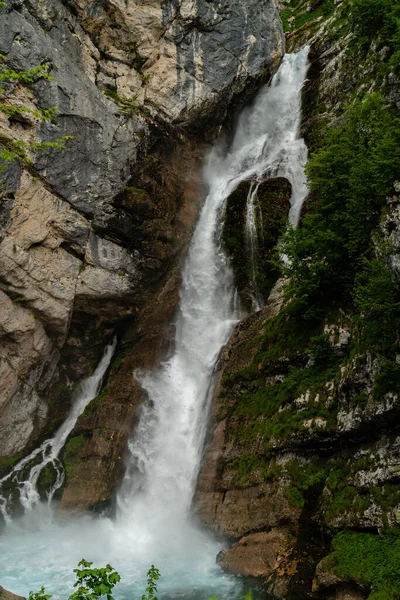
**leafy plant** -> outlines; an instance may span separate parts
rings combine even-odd
[[[136,98],[127,98],[118,94],[115,90],[109,89],[104,91],[104,95],[111,99],[116,103],[123,114],[127,117],[132,117],[134,113],[138,111],[139,107]]]
[[[142,600],[158,600],[157,595],[156,597],[157,591],[157,586],[156,582],[157,582],[161,575],[158,569],[153,566],[152,564],[147,574],[147,584],[146,593],[142,595]]]
[[[24,116],[29,115],[39,121],[51,121],[56,115],[58,110],[56,106],[46,109],[32,109],[25,106],[18,106],[12,103],[10,99],[11,94],[17,85],[21,85],[28,86],[40,80],[46,80],[50,81],[54,79],[49,73],[49,66],[45,64],[23,71],[17,71],[6,67],[7,57],[0,54],[0,112],[11,118],[21,120]],[[72,136],[63,136],[52,142],[33,142],[29,144],[22,140],[14,140],[4,135],[0,135],[0,172],[6,170],[8,163],[12,163],[18,161],[22,161],[29,164],[31,161],[30,153],[33,151],[41,151],[47,149],[53,149],[64,150],[66,142],[72,139]]]
[[[344,531],[335,536],[332,543],[333,549],[332,559],[335,573],[346,580],[353,580],[363,585],[369,586],[371,590],[368,600],[394,600],[400,597],[400,537],[396,535],[375,535],[367,533]]]
[[[77,589],[74,593],[69,596],[69,600],[94,600],[104,596],[109,600],[113,600],[112,591],[114,587],[121,579],[119,574],[108,564],[103,568],[92,568],[93,563],[82,559],[78,564],[78,568],[73,570],[77,576],[77,580],[74,585]]]
[[[45,588],[42,586],[38,592],[34,592],[30,591],[29,593],[28,600],[49,600],[53,597],[52,596],[45,593]]]
[[[374,260],[373,233],[377,228],[383,207],[397,177],[400,158],[400,117],[397,111],[386,108],[382,98],[377,94],[371,94],[347,108],[342,126],[326,131],[325,146],[312,155],[307,170],[312,196],[309,209],[300,228],[288,232],[283,241],[282,251],[290,260],[282,265],[283,273],[290,278],[286,294],[294,300],[293,307],[303,319],[321,318],[325,310],[339,300],[343,302],[351,301],[358,284],[358,275],[365,267],[365,261]]]

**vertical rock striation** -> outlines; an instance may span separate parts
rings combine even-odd
[[[5,383],[0,393],[0,457],[8,457],[0,466],[4,470],[10,462],[54,430],[68,409],[76,382],[91,371],[102,346],[115,330],[123,332],[117,363],[111,370],[109,404],[113,419],[99,406],[84,423],[88,441],[87,456],[101,456],[101,469],[107,471],[107,456],[114,461],[106,486],[85,503],[68,491],[71,505],[92,506],[110,496],[121,469],[123,452],[140,394],[132,382],[132,367],[153,365],[166,349],[162,341],[178,301],[179,269],[196,217],[201,194],[200,171],[207,144],[217,133],[233,101],[244,101],[260,82],[270,79],[283,53],[283,36],[276,0],[243,2],[163,1],[112,0],[108,3],[50,0],[41,2],[10,0],[0,11],[0,49],[11,69],[25,70],[45,63],[53,80],[41,80],[29,85],[9,85],[4,100],[11,105],[45,109],[58,106],[58,118],[42,123],[31,113],[14,119],[0,112],[0,135],[7,139],[51,143],[65,135],[72,136],[65,151],[46,149],[33,153],[31,165],[9,165],[0,208],[0,284],[2,309],[0,317],[0,372]],[[111,428],[108,447],[91,441],[95,431],[102,430],[105,419]]]

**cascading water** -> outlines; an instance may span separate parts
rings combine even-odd
[[[197,598],[202,600],[214,594],[222,600],[235,597],[241,590],[236,579],[226,576],[214,563],[220,545],[192,522],[190,511],[205,435],[214,368],[219,352],[228,338],[237,319],[231,270],[220,244],[223,217],[227,196],[244,180],[260,180],[265,176],[287,176],[293,187],[290,217],[291,223],[296,224],[307,189],[304,176],[305,146],[298,136],[300,113],[300,91],[307,71],[307,50],[295,55],[287,55],[270,88],[263,89],[252,107],[246,109],[241,116],[233,143],[228,153],[223,153],[218,146],[211,153],[204,174],[209,191],[192,240],[184,269],[180,306],[176,321],[176,338],[172,355],[153,373],[134,373],[148,393],[148,400],[142,408],[139,424],[129,445],[130,452],[125,476],[117,497],[117,518],[113,521],[105,517],[83,517],[61,522],[42,514],[39,506],[27,512],[24,519],[9,524],[0,542],[0,569],[2,585],[23,595],[45,583],[49,592],[63,594],[71,579],[71,570],[82,556],[102,564],[109,562],[121,573],[123,583],[119,588],[119,596],[130,599],[143,590],[144,574],[153,562],[164,575],[159,583],[163,597]]]
[[[47,493],[48,502],[52,502],[55,492],[62,486],[64,479],[64,470],[58,457],[68,437],[75,425],[78,418],[83,412],[90,401],[94,399],[98,393],[105,373],[109,365],[115,350],[117,341],[115,337],[107,346],[99,363],[92,376],[86,379],[81,383],[79,391],[68,417],[58,430],[53,438],[44,441],[42,445],[18,463],[11,472],[0,480],[0,512],[7,523],[11,522],[11,506],[14,501],[13,494],[5,495],[3,489],[6,483],[11,484],[17,493],[19,501],[24,509],[29,511],[40,502],[40,496],[37,487],[39,477],[43,470],[51,464],[54,469],[56,476],[54,481]]]
[[[258,289],[256,276],[257,270],[258,240],[257,221],[262,228],[261,212],[257,199],[258,184],[261,180],[274,177],[286,177],[292,185],[291,206],[289,217],[290,225],[297,226],[302,206],[308,191],[304,169],[308,154],[306,145],[300,134],[301,104],[301,92],[308,68],[308,48],[297,54],[286,55],[280,69],[273,79],[269,88],[264,88],[258,95],[253,107],[245,109],[240,119],[236,136],[239,140],[254,139],[262,146],[259,157],[253,164],[253,168],[249,170],[247,178],[254,179],[247,198],[245,232],[248,258],[250,265],[252,296],[252,310],[260,310],[263,300]],[[261,114],[265,115],[264,119],[259,118]]]
[[[250,281],[252,291],[251,300],[251,304],[252,311],[258,311],[262,306],[262,298],[258,289],[257,278],[257,265],[258,243],[258,237],[257,216],[262,230],[262,212],[257,202],[258,183],[253,182],[250,187],[247,199],[246,208],[245,234],[247,257],[250,263],[251,277]]]

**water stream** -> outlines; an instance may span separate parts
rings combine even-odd
[[[58,457],[76,423],[78,418],[83,412],[91,400],[95,398],[100,390],[104,375],[110,363],[116,347],[117,340],[115,337],[105,348],[103,355],[92,376],[81,382],[70,412],[66,419],[57,431],[54,437],[43,442],[40,447],[36,449],[17,464],[12,471],[0,480],[0,512],[6,523],[10,523],[12,519],[12,505],[19,501],[25,511],[31,511],[40,501],[40,495],[37,488],[39,476],[45,468],[51,465],[55,472],[56,476],[54,481],[47,492],[47,500],[50,505],[56,491],[62,486],[65,476],[62,464]],[[6,483],[11,484],[15,491],[8,495],[4,490]]]
[[[287,55],[270,88],[263,88],[252,106],[245,109],[238,122],[236,135],[229,151],[225,153],[217,144],[210,155],[203,174],[209,190],[193,237],[184,269],[180,304],[176,320],[176,336],[173,351],[155,372],[134,374],[147,392],[148,400],[142,407],[139,423],[129,444],[129,455],[124,478],[117,496],[117,515],[115,519],[104,517],[58,518],[53,505],[29,502],[23,518],[8,523],[5,533],[0,539],[0,581],[3,586],[21,595],[44,584],[50,593],[63,596],[72,579],[71,570],[82,556],[101,565],[110,562],[123,576],[118,597],[131,599],[143,593],[146,570],[153,562],[163,574],[160,584],[161,597],[206,600],[210,595],[225,600],[241,595],[241,583],[236,579],[224,574],[214,562],[221,545],[193,522],[190,509],[200,465],[208,417],[214,369],[219,352],[228,339],[238,316],[231,269],[220,243],[220,238],[226,199],[241,181],[248,179],[260,180],[265,176],[286,176],[293,185],[290,221],[296,225],[306,190],[304,167],[307,155],[304,143],[299,137],[300,93],[307,71],[307,50],[295,55]]]

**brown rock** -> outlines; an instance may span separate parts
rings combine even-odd
[[[0,586],[0,600],[25,600],[25,598],[18,595],[12,593]]]
[[[256,533],[243,538],[238,543],[233,545],[230,549],[222,551],[218,556],[218,562],[223,569],[231,573],[239,575],[267,578],[272,573],[277,570],[282,562],[287,556],[291,548],[291,544],[288,539],[287,533],[281,530],[273,530],[268,532]]]
[[[331,556],[326,556],[319,562],[316,568],[315,576],[312,585],[312,592],[318,592],[324,589],[338,584],[342,584],[344,581],[341,577],[337,576],[334,572],[334,564],[332,560]]]
[[[252,531],[278,526],[283,521],[296,522],[301,510],[292,508],[282,490],[275,485],[265,484],[241,490],[230,490],[225,494],[223,502],[218,514],[218,528],[222,533],[235,538],[240,537]]]

